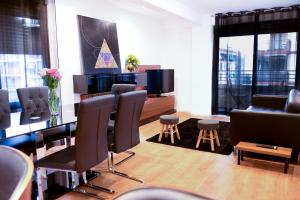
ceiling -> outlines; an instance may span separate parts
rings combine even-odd
[[[160,20],[168,22],[181,21],[192,23],[201,24],[202,22],[203,15],[212,15],[216,13],[234,12],[246,10],[251,10],[263,8],[268,8],[300,4],[300,0],[107,0],[119,7],[130,11],[154,18]]]
[[[300,0],[174,0],[188,7],[192,10],[198,11],[200,10],[204,12],[213,14],[218,13],[231,12],[235,12],[245,10],[251,10],[263,8],[269,8],[283,6],[287,6],[291,5],[300,4]]]

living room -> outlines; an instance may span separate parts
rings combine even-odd
[[[300,148],[296,135],[300,127],[299,106],[300,70],[298,37],[300,16],[299,1],[293,0],[243,1],[229,0],[225,3],[215,0],[207,2],[192,0],[72,0],[35,0],[33,4],[25,0],[19,0],[14,3],[3,1],[0,16],[4,28],[0,31],[2,52],[0,69],[1,79],[0,89],[8,91],[10,115],[9,124],[2,125],[0,116],[0,144],[18,149],[28,155],[32,163],[32,181],[28,182],[31,198],[48,199],[102,199],[121,199],[132,192],[138,192],[131,199],[150,199],[158,195],[157,199],[183,199],[296,199],[300,181],[299,152]],[[138,134],[138,141],[131,141],[131,147],[121,152],[115,147],[106,144],[109,155],[90,171],[74,175],[46,170],[51,155],[77,145],[75,138],[85,123],[78,127],[80,113],[84,111],[82,102],[88,102],[95,97],[107,102],[110,94],[114,94],[113,84],[136,85],[137,93],[146,90],[147,94],[139,118],[140,126],[133,122],[137,112],[132,110],[133,119],[117,125],[122,118],[130,117],[129,104],[120,109],[127,94],[115,93],[114,101],[120,108],[115,107],[106,125],[109,133],[104,137],[115,137],[119,129],[127,134]],[[45,126],[40,123],[44,116],[30,115],[29,120],[24,113],[26,106],[32,107],[32,103],[22,104],[22,88],[47,86],[46,99],[49,103],[50,117]],[[70,133],[70,137],[59,138],[46,144],[47,134],[43,133],[51,128]],[[133,73],[129,67],[130,55],[137,59]],[[160,88],[151,92],[149,82],[161,83]],[[17,136],[29,136],[25,144],[18,144]],[[169,74],[150,77],[151,70]],[[10,21],[11,17],[22,22],[24,29],[20,30],[20,24]],[[48,76],[55,75],[54,91]],[[134,127],[131,132],[122,124],[130,124]],[[11,73],[23,77],[13,81]],[[52,103],[59,107],[52,113]],[[5,164],[8,159],[4,157],[0,162]],[[93,117],[89,117],[92,131]],[[51,91],[56,92],[51,102]],[[125,162],[113,165],[124,158]],[[59,119],[61,115],[69,120]],[[11,60],[17,63],[12,67]],[[109,132],[110,125],[114,131]],[[126,158],[128,152],[133,154]],[[34,42],[36,38],[42,42]],[[118,171],[130,175],[119,174]],[[86,182],[86,175],[90,181]]]

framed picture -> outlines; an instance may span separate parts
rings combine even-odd
[[[84,74],[114,73],[121,73],[121,66],[119,50],[116,23],[106,21],[83,16],[78,15],[78,24],[80,35],[81,52],[83,63],[83,68]]]

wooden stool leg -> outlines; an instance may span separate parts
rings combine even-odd
[[[164,132],[164,126],[166,125],[162,124],[161,125],[161,129],[158,141],[161,142],[162,137]]]
[[[213,130],[215,137],[217,145],[218,146],[220,146],[220,144],[217,130]]]
[[[167,138],[169,130],[169,125],[165,125],[165,131],[164,129],[165,137],[166,138]]]
[[[208,130],[203,130],[203,134],[202,138],[206,139],[204,140],[203,139],[203,143],[207,143],[209,141],[207,139],[209,139],[208,134]]]
[[[204,130],[200,129],[197,141],[196,146],[196,148],[199,148],[200,143],[203,136],[203,131]]]
[[[210,138],[211,150],[214,151],[214,139],[212,130],[209,131],[210,134]]]
[[[175,127],[176,131],[177,139],[180,140],[180,136],[177,125],[176,123]]]
[[[170,125],[170,131],[171,139],[171,143],[174,144],[174,132],[173,127],[174,126]]]

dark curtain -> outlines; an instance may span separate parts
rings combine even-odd
[[[49,49],[48,40],[47,17],[47,6],[45,1],[41,0],[2,0],[0,3],[0,62],[1,88],[9,90],[9,98],[12,108],[13,109],[18,108],[19,104],[16,92],[16,88],[42,85],[43,83],[41,79],[37,74],[40,69],[44,67],[49,67]]]
[[[285,95],[293,88],[300,88],[299,78],[300,74],[299,69],[299,43],[297,43],[298,36],[300,29],[300,5],[296,5],[288,7],[279,7],[268,9],[259,9],[251,11],[244,11],[233,13],[224,13],[216,14],[214,32],[213,80],[212,114],[229,114],[233,108],[246,109],[251,103],[251,95],[258,94]],[[234,40],[242,36],[250,36],[254,38],[252,44],[248,45],[247,41],[248,48],[252,50],[252,56],[249,58],[249,51],[238,47],[234,47]],[[224,49],[224,43],[222,47],[222,42],[228,38],[231,38],[233,42],[228,43],[227,55]],[[252,59],[252,66],[249,66],[249,59]],[[225,64],[232,67],[224,68]],[[243,45],[243,40],[240,45]]]

